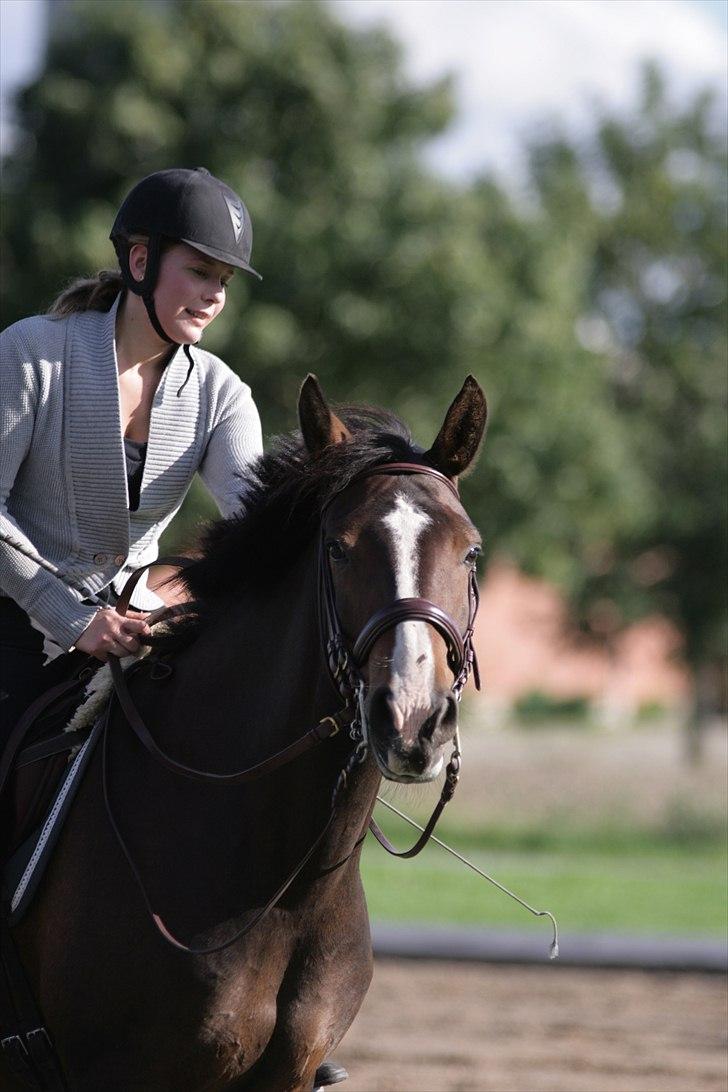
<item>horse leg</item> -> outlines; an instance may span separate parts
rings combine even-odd
[[[288,969],[277,996],[277,1018],[273,1033],[262,1055],[247,1073],[226,1086],[225,1092],[312,1092],[316,1070],[341,1040],[356,1016],[371,981],[373,966],[368,924],[364,916],[360,930],[342,929],[339,934],[327,927],[324,940],[315,935],[308,946],[304,946]],[[347,925],[356,924],[356,906],[349,908],[353,918]],[[360,911],[365,914],[363,903]]]

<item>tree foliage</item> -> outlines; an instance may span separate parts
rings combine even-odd
[[[658,70],[645,69],[641,106],[633,118],[599,117],[594,140],[578,151],[556,135],[531,149],[531,178],[544,221],[550,225],[552,253],[561,240],[581,240],[580,302],[572,333],[598,365],[610,417],[619,425],[614,451],[626,493],[601,537],[591,536],[571,578],[572,598],[588,627],[603,633],[656,609],[675,620],[685,636],[687,658],[695,665],[725,652],[726,466],[726,391],[728,358],[725,269],[726,249],[726,151],[724,130],[716,132],[715,102],[702,94],[681,111],[675,111]]]
[[[450,398],[471,370],[490,396],[491,422],[485,453],[465,489],[470,508],[494,546],[566,587],[583,626],[600,635],[657,608],[679,621],[693,662],[716,653],[721,615],[719,566],[724,543],[725,296],[722,279],[725,142],[712,134],[710,104],[705,97],[675,112],[655,71],[646,72],[642,102],[629,121],[600,115],[593,140],[583,145],[551,131],[529,148],[529,199],[517,199],[492,177],[457,188],[426,169],[419,151],[453,118],[449,81],[414,87],[404,78],[398,46],[382,31],[353,31],[319,0],[302,3],[77,0],[56,9],[44,72],[17,100],[20,141],[4,165],[2,268],[6,323],[46,307],[67,279],[112,264],[109,227],[123,195],[143,174],[172,165],[205,165],[242,194],[255,221],[254,264],[265,276],[261,286],[239,280],[206,343],[251,383],[269,434],[291,425],[298,382],[313,370],[333,399],[382,403],[402,413],[423,445],[431,442]]]

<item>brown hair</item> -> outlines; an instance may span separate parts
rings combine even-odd
[[[102,270],[95,277],[75,279],[64,288],[48,309],[48,313],[60,317],[76,312],[89,310],[109,311],[115,299],[124,286],[120,271]]]
[[[109,311],[118,295],[125,288],[120,269],[114,270],[102,270],[93,277],[74,279],[63,289],[48,309],[47,313],[59,317],[86,310]],[[148,236],[135,234],[128,237],[129,247],[139,244],[148,245],[149,240]],[[162,240],[161,253],[172,243],[166,240]]]

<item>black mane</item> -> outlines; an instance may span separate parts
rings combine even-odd
[[[405,461],[422,462],[422,449],[414,446],[408,427],[389,411],[363,406],[337,406],[336,411],[352,435],[351,441],[330,445],[315,456],[306,451],[299,431],[274,438],[268,451],[251,467],[238,515],[209,524],[198,543],[198,558],[184,573],[184,583],[195,601],[207,604],[239,594],[246,587],[274,581],[277,574],[288,569],[318,530],[322,509],[328,499],[342,489],[359,473],[381,463]]]

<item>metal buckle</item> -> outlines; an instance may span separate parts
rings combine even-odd
[[[27,1047],[21,1035],[13,1034],[0,1039],[0,1046],[8,1071],[25,1084],[29,1082],[33,1083],[36,1077],[35,1070]]]
[[[32,1049],[38,1039],[42,1039],[45,1045],[51,1050],[53,1049],[50,1037],[45,1026],[40,1026],[26,1033],[26,1040],[27,1040],[32,1054]]]
[[[0,1046],[4,1052],[9,1053],[18,1051],[27,1058],[28,1052],[26,1045],[20,1035],[15,1034],[4,1037],[0,1041]]]
[[[332,716],[326,716],[319,721],[319,727],[329,722],[334,726],[334,730],[325,738],[331,738],[340,732],[340,727],[336,719]]]

